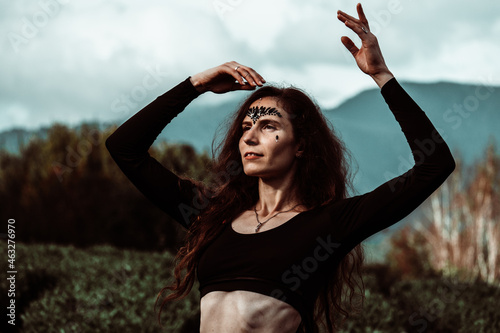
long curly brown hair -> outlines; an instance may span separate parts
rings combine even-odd
[[[337,136],[330,122],[324,117],[316,103],[303,91],[293,87],[284,88],[268,85],[257,90],[244,100],[238,109],[228,121],[230,125],[225,136],[216,149],[213,170],[216,175],[223,175],[217,184],[209,188],[200,182],[195,182],[200,197],[207,199],[208,204],[197,216],[193,217],[185,239],[185,244],[178,252],[175,258],[174,283],[163,288],[158,295],[155,308],[162,294],[169,289],[172,293],[164,297],[158,315],[158,319],[161,325],[161,312],[167,302],[185,297],[191,290],[196,278],[196,268],[202,253],[223,229],[225,221],[229,223],[244,211],[250,209],[258,200],[258,178],[248,176],[243,172],[242,161],[239,149],[239,141],[243,133],[241,124],[250,106],[255,100],[265,97],[274,97],[280,106],[290,115],[295,139],[302,141],[303,154],[298,163],[294,181],[301,201],[310,209],[346,198],[352,186],[349,166],[350,156],[343,143]],[[343,259],[337,267],[333,267],[327,284],[322,289],[309,316],[313,322],[312,327],[307,327],[303,320],[297,332],[319,332],[319,325],[323,324],[330,333],[339,328],[352,311],[362,307],[364,286],[360,271],[364,257],[362,248],[359,244]],[[361,298],[361,305],[356,301]],[[184,269],[187,273],[182,277]]]

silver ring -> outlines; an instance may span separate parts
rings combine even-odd
[[[368,32],[363,25],[361,28],[364,33],[367,34]]]
[[[236,72],[240,66],[236,66],[235,69]]]

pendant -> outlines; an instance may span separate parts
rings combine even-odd
[[[260,222],[259,225],[256,227],[255,232],[257,233],[260,229],[260,228],[262,225]]]

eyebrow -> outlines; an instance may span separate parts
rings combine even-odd
[[[261,119],[260,122],[265,124],[268,123],[272,123],[278,125],[282,125],[279,121],[271,119]],[[248,124],[252,125],[252,121],[249,121],[247,120],[242,122],[242,126],[244,125],[248,125]]]

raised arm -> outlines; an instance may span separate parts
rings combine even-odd
[[[369,25],[359,3],[357,7],[359,20],[340,11],[337,18],[359,35],[363,45],[358,49],[350,39],[342,36],[342,42],[352,53],[360,69],[374,79],[381,89],[382,94],[405,136],[414,157],[415,165],[406,173],[383,184],[371,192],[341,201],[335,204],[330,208],[331,220],[341,224],[345,233],[343,237],[348,248],[352,248],[358,243],[377,232],[399,221],[414,210],[442,184],[455,168],[455,162],[446,143],[425,114],[399,84],[387,67],[375,37],[369,30]]]
[[[258,85],[262,85],[263,78],[252,69],[234,62],[230,62],[197,74],[187,79],[156,99],[133,116],[118,128],[106,141],[106,146],[112,157],[123,172],[136,187],[152,202],[186,228],[191,224],[193,215],[199,207],[192,201],[201,190],[193,182],[187,179],[181,179],[148,154],[148,150],[166,125],[183,110],[193,100],[201,94],[207,91],[219,93],[235,90],[245,90],[254,89]]]
[[[362,44],[360,48],[357,47],[351,39],[345,36],[341,36],[341,41],[353,56],[360,70],[366,74],[371,76],[380,88],[391,79],[394,77],[388,68],[382,55],[376,36],[370,32],[368,21],[363,11],[361,4],[357,3],[357,9],[359,17],[358,19],[339,10],[337,13],[337,18],[345,24],[349,28],[359,36]]]
[[[369,193],[347,199],[340,202],[332,209],[332,220],[343,221],[347,236],[352,246],[399,221],[412,212],[436,190],[454,170],[455,164],[453,157],[446,143],[425,114],[398,83],[396,79],[392,77],[382,88],[381,92],[407,140],[415,162],[413,167],[405,173],[388,181]]]
[[[181,224],[185,228],[189,227],[190,221],[184,217],[180,208],[182,204],[190,205],[194,194],[195,185],[188,181],[183,181],[173,173],[148,154],[148,150],[166,125],[175,117],[194,99],[201,94],[193,86],[189,78],[160,96],[121,125],[106,141],[106,146],[110,154],[122,171],[135,186],[153,203]]]

